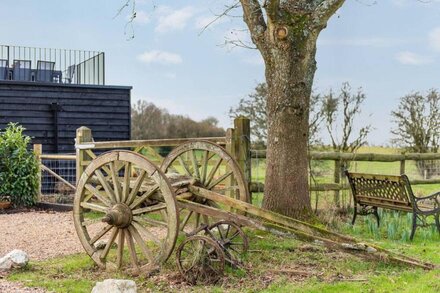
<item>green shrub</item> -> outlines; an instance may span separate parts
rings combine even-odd
[[[33,152],[28,149],[31,138],[23,134],[24,128],[16,123],[10,123],[5,131],[0,132],[0,197],[5,196],[9,196],[14,206],[31,206],[35,204],[37,198],[39,183],[39,172],[38,163]]]

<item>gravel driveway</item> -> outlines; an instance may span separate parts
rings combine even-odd
[[[60,213],[56,212],[37,211],[11,214],[0,214],[0,257],[15,249],[20,249],[26,252],[31,260],[42,260],[64,255],[81,252],[85,252],[79,241],[74,228],[72,213],[68,212]],[[46,292],[45,290],[36,288],[26,288],[19,284],[5,281],[0,274],[0,292]]]
[[[0,246],[0,257],[15,249],[20,249],[26,252],[31,260],[42,260],[55,257],[84,251],[80,243],[76,234],[73,222],[73,217],[71,212],[60,213],[56,212],[37,211],[35,212],[30,212],[10,214],[0,214],[0,225],[1,229]]]

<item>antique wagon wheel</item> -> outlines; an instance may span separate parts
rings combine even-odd
[[[225,260],[225,255],[221,247],[213,240],[208,237],[199,235],[195,235],[185,239],[177,249],[176,254],[177,265],[180,272],[187,282],[194,284],[212,284],[218,281],[222,276],[224,272]]]
[[[242,229],[236,224],[234,222],[222,220],[222,221],[217,222],[208,227],[210,236],[214,238],[221,248],[225,251],[226,259],[231,265],[237,265],[241,260],[241,256],[247,252],[248,248],[248,239],[246,235]]]
[[[179,146],[169,153],[162,163],[161,169],[169,177],[184,177],[194,179],[200,187],[250,203],[250,198],[247,184],[241,171],[236,161],[229,155],[225,149],[211,142],[205,141],[195,141],[186,143]],[[200,214],[192,211],[182,211],[180,229],[182,230],[187,226],[194,225],[193,229],[198,227],[200,219]],[[212,206],[219,207],[216,203],[197,198],[196,202]],[[202,221],[209,224],[207,217],[202,217]]]
[[[152,269],[169,257],[174,247],[178,233],[178,211],[176,207],[175,196],[169,183],[163,172],[146,158],[136,153],[127,151],[113,151],[104,154],[93,160],[83,173],[78,183],[74,204],[74,220],[76,231],[83,246],[86,251],[99,267],[109,270],[125,268],[135,275],[144,270]]]

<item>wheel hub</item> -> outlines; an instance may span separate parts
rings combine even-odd
[[[120,228],[124,228],[128,227],[131,223],[133,219],[133,215],[131,210],[127,204],[123,203],[117,203],[108,211],[102,220],[102,222],[104,222],[117,227]]]

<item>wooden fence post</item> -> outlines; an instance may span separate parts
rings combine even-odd
[[[33,150],[37,161],[38,163],[38,188],[37,201],[41,201],[41,194],[42,178],[41,174],[42,170],[41,166],[42,162],[41,158],[42,152],[42,145],[40,144],[34,144],[33,146]]]
[[[401,160],[400,163],[400,175],[405,174],[405,166],[406,162],[405,160]]]
[[[244,175],[245,179],[248,183],[248,187],[250,187],[251,177],[251,165],[250,142],[250,119],[244,116],[240,116],[234,119],[234,135],[235,151],[233,154],[239,165]]]
[[[78,184],[78,182],[85,168],[85,164],[84,162],[88,160],[91,160],[90,156],[86,153],[86,151],[82,149],[76,148],[76,184]],[[91,129],[83,126],[76,130],[76,136],[75,143],[76,145],[93,142],[92,133]]]

